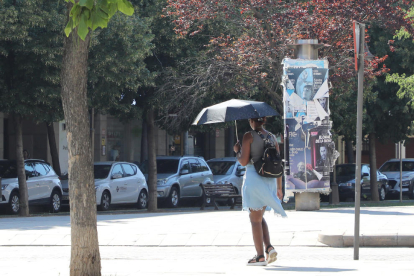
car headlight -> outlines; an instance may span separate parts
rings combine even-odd
[[[5,190],[9,184],[3,184],[1,188],[3,189],[1,190]]]
[[[402,185],[410,185],[410,180],[405,180],[407,181],[402,181]]]
[[[341,183],[337,186],[350,187],[351,187],[355,184],[351,183]]]
[[[167,179],[160,179],[158,180],[157,181],[157,185],[161,186],[166,185],[167,181]]]

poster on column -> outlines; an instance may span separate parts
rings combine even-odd
[[[330,173],[335,160],[333,158],[335,150],[335,146],[332,141],[330,132],[331,124],[329,117],[328,62],[325,60],[301,60],[285,59],[283,63],[284,65],[283,79],[284,93],[284,102],[285,142],[286,176],[286,189],[295,192],[307,191],[322,192],[329,192],[330,188]]]

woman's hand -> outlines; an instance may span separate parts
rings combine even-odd
[[[236,141],[238,142],[234,145],[233,149],[235,153],[236,153],[240,152],[241,148],[241,146],[240,141]]]
[[[277,197],[281,200],[283,200],[283,194],[282,189],[277,189]]]

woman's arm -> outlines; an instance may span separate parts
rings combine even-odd
[[[237,154],[236,153],[236,157],[242,166],[246,166],[249,163],[250,159],[250,146],[253,140],[253,138],[250,132],[244,133],[242,147],[240,147],[240,145],[239,140],[234,146],[234,150]]]

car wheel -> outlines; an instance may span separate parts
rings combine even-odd
[[[99,210],[102,211],[106,211],[110,209],[111,197],[109,192],[108,191],[104,191],[101,198],[101,203],[98,207]]]
[[[379,193],[379,197],[380,201],[384,201],[386,197],[386,192],[384,187],[382,186]]]
[[[50,200],[50,212],[54,213],[58,213],[60,211],[61,207],[61,196],[59,192],[55,190],[54,190],[51,195]]]
[[[178,189],[176,187],[172,187],[170,193],[168,200],[168,205],[173,208],[174,208],[178,207],[180,199],[180,197]]]
[[[20,209],[20,204],[19,199],[20,201],[20,197],[18,192],[15,191],[11,193],[9,200],[9,212],[12,214],[18,214]]]
[[[138,197],[137,206],[138,209],[146,209],[148,206],[148,199],[147,192],[145,190],[141,190],[141,191]]]

